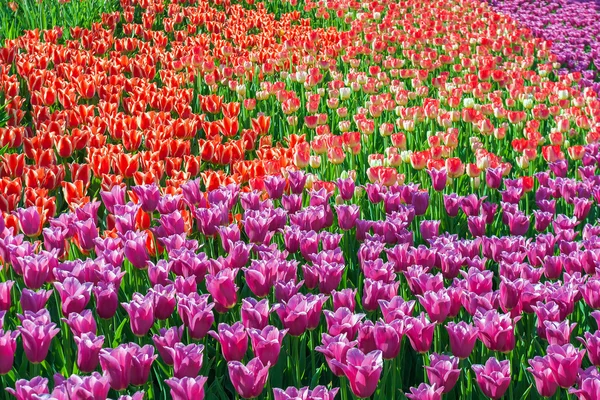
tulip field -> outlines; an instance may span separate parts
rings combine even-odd
[[[119,0],[16,0],[0,6],[0,399],[36,400],[173,399],[355,400],[600,399],[600,6],[591,0]]]

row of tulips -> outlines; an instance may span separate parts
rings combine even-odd
[[[0,383],[18,399],[201,398],[335,399],[366,398],[452,399],[575,396],[581,399],[599,398],[600,333],[596,324],[600,302],[598,235],[600,102],[593,88],[580,89],[581,73],[563,74],[551,45],[480,1],[255,2],[122,0],[120,12],[106,14],[92,27],[30,31],[0,48],[0,101],[6,102],[7,124],[0,128],[0,190]]]

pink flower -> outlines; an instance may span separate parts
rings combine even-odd
[[[333,364],[341,369],[349,380],[351,389],[355,396],[362,398],[370,397],[376,390],[383,368],[383,363],[382,352],[378,349],[365,355],[360,349],[352,348],[346,353],[346,362],[342,363],[336,360],[331,361]]]
[[[205,396],[204,386],[208,378],[203,376],[195,376],[197,377],[171,378],[164,381],[171,388],[170,393],[173,400],[203,400]]]
[[[258,397],[262,392],[266,383],[268,376],[270,364],[264,365],[258,357],[257,357],[249,361],[247,365],[243,365],[240,361],[232,361],[228,363],[229,376],[234,387],[239,395],[243,398],[250,399]]]
[[[280,330],[273,326],[267,326],[261,330],[255,329],[249,329],[249,334],[253,351],[255,355],[259,358],[264,365],[270,364],[271,365],[276,365],[280,352],[283,340],[288,330]]]
[[[506,360],[500,362],[495,358],[493,357],[488,359],[485,365],[473,365],[472,368],[476,375],[476,380],[480,388],[485,395],[495,400],[503,397],[511,382],[510,362]]]
[[[239,322],[237,322],[231,326],[222,322],[218,326],[218,333],[214,331],[210,331],[209,334],[220,343],[223,356],[226,361],[239,361],[243,359],[248,347],[248,338],[245,327]]]

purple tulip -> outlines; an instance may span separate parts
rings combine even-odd
[[[45,360],[49,350],[53,337],[57,335],[60,331],[54,323],[44,323],[41,321],[36,322],[29,320],[24,320],[19,328],[18,328],[22,338],[24,351],[27,358],[31,363],[38,364]]]
[[[63,315],[67,316],[72,312],[79,313],[83,311],[87,305],[90,299],[93,283],[87,282],[82,284],[79,280],[73,277],[68,277],[62,282],[54,282],[54,286],[61,298]]]
[[[421,313],[419,317],[407,317],[404,319],[405,327],[404,333],[408,338],[414,350],[420,353],[426,353],[430,349],[433,339],[434,330],[436,324],[431,322],[426,318],[424,313]]]
[[[333,336],[336,336],[345,332],[349,338],[353,340],[356,337],[361,321],[365,316],[365,314],[355,314],[347,308],[343,307],[333,312],[326,310],[324,312],[326,320],[328,333]]]
[[[520,318],[520,316],[511,320],[510,314],[499,314],[495,309],[491,309],[484,314],[477,312],[474,318],[474,321],[479,330],[479,337],[486,347],[491,350],[507,353],[513,350],[515,346],[514,325]]]
[[[238,269],[225,268],[214,275],[210,274],[206,276],[206,286],[208,291],[212,296],[215,301],[215,307],[217,311],[222,313],[235,306],[237,302],[237,294],[238,288],[235,281]]]
[[[306,400],[334,400],[340,388],[327,389],[325,386],[317,386],[311,390],[307,387],[304,387],[300,389],[293,387],[289,387],[285,390],[278,388],[273,388],[274,400],[299,400],[297,399]]]
[[[197,377],[171,378],[164,381],[171,388],[170,393],[173,400],[203,400],[205,396],[204,386],[208,378],[203,376],[195,376]]]
[[[174,373],[175,378],[193,377],[197,376],[202,366],[204,345],[193,344],[185,345],[181,343],[176,343],[172,348],[165,348],[173,361]]]
[[[91,333],[96,334],[97,330],[97,325],[93,313],[89,310],[84,310],[80,313],[70,313],[67,319],[63,318],[62,321],[66,323],[69,327],[74,336],[80,336],[84,333]]]
[[[404,334],[404,324],[402,320],[395,320],[388,324],[380,321],[376,322],[373,334],[377,348],[377,349],[381,351],[383,359],[390,360],[395,358],[399,355],[402,338]]]
[[[82,372],[89,373],[93,372],[99,364],[99,354],[104,342],[104,336],[96,336],[92,333],[82,333],[81,336],[74,336],[74,340],[77,346],[78,351],[77,360],[77,366]]]
[[[334,375],[339,376],[344,376],[344,371],[340,368],[331,361],[335,360],[343,364],[346,362],[346,355],[349,350],[357,345],[357,341],[348,341],[346,334],[341,334],[334,337],[324,333],[322,335],[322,346],[315,347],[315,350],[323,354],[324,355],[328,365]]]
[[[38,396],[42,396],[49,393],[48,388],[48,379],[37,376],[28,381],[24,379],[20,379],[15,382],[15,388],[6,388],[6,391],[16,397],[17,400],[25,400],[34,399]]]
[[[100,350],[100,362],[103,373],[110,378],[109,379],[110,387],[114,390],[121,391],[127,388],[130,383],[132,371],[132,355],[128,345],[124,344],[112,349],[104,349]]]
[[[448,176],[447,172],[445,168],[439,169],[428,169],[427,171],[431,179],[433,188],[434,190],[439,192],[443,191],[446,186]]]
[[[33,291],[26,288],[22,288],[20,302],[23,311],[29,311],[36,312],[45,307],[48,300],[52,294],[54,290],[45,290],[41,289],[37,291]]]
[[[159,320],[165,320],[169,318],[175,310],[176,302],[175,296],[176,292],[174,285],[170,284],[166,286],[160,285],[162,284],[157,284],[148,291],[153,294],[154,305],[153,303],[155,317]]]
[[[581,342],[585,347],[587,351],[587,355],[590,362],[595,366],[600,366],[600,331],[597,331],[592,334],[589,332],[584,332],[584,338],[578,337],[577,336],[577,340]]]
[[[159,187],[154,183],[149,185],[148,184],[144,185],[135,186],[131,187],[132,191],[137,197],[143,211],[149,213],[151,213],[156,210],[161,196]]]
[[[4,375],[11,371],[14,362],[14,358],[16,350],[16,340],[20,333],[19,331],[4,331],[0,328],[0,375]]]
[[[258,357],[257,357],[249,361],[247,365],[243,365],[240,361],[232,361],[228,363],[228,367],[230,379],[236,391],[242,398],[249,399],[257,397],[262,393],[268,377],[270,364],[264,365]]]
[[[15,282],[9,280],[4,282],[0,282],[0,311],[8,311],[11,306],[11,289]]]
[[[103,319],[111,319],[115,314],[118,308],[119,303],[118,300],[118,288],[112,283],[105,284],[101,282],[93,288],[93,293],[94,293],[98,316]]]
[[[383,368],[383,363],[382,352],[378,349],[365,355],[360,349],[352,348],[346,353],[346,362],[342,363],[336,360],[331,361],[333,364],[342,370],[349,381],[351,389],[354,395],[360,398],[366,398],[371,396],[376,390]]]
[[[264,365],[270,364],[271,365],[276,365],[281,349],[283,339],[288,331],[286,330],[280,330],[273,326],[267,326],[261,330],[257,329],[250,329],[248,333],[250,337],[252,348],[255,356],[259,358]]]
[[[526,369],[533,375],[537,390],[540,395],[544,397],[553,397],[558,387],[558,383],[556,381],[553,370],[550,368],[547,357],[541,357],[537,356],[532,359],[528,360],[530,367]]]
[[[577,349],[571,344],[567,344],[562,346],[556,345],[550,345],[547,349],[547,356],[548,364],[553,373],[557,383],[562,388],[568,388],[574,385],[577,379],[577,375],[586,351]]]
[[[480,331],[474,326],[463,321],[458,323],[450,322],[446,325],[449,337],[449,342],[452,353],[456,358],[464,359],[469,357],[474,347]]]
[[[163,328],[159,329],[159,334],[153,335],[152,339],[157,351],[166,365],[173,365],[173,359],[170,353],[169,348],[173,348],[175,344],[181,342],[183,335],[184,327],[183,325],[179,327]]]
[[[248,329],[262,329],[268,325],[269,314],[270,312],[268,299],[264,299],[260,301],[250,297],[242,300],[241,311],[241,319],[244,326]]]
[[[484,395],[495,400],[503,397],[511,382],[511,377],[510,360],[499,361],[493,357],[488,359],[484,365],[473,365],[472,369],[475,373],[477,382]]]
[[[226,361],[239,361],[243,359],[248,347],[248,338],[246,330],[244,326],[241,322],[237,322],[231,326],[222,322],[218,326],[218,333],[214,331],[210,331],[209,334],[220,343],[223,356]]]
[[[443,387],[442,393],[449,393],[454,387],[460,376],[459,359],[452,356],[441,355],[434,353],[429,356],[430,362],[429,366],[425,367],[429,381],[432,385],[436,385],[436,387]]]
[[[138,293],[134,293],[130,302],[128,303],[121,303],[122,307],[126,310],[129,316],[131,329],[134,335],[141,337],[146,335],[150,329],[154,324],[154,308],[153,293],[148,293],[145,297]]]
[[[441,400],[444,389],[444,387],[441,387],[435,384],[429,385],[425,383],[421,383],[417,388],[413,387],[410,388],[410,393],[405,394],[408,399],[413,400]]]
[[[208,303],[209,295],[198,295],[196,292],[188,295],[178,294],[178,313],[182,320],[185,327],[187,327],[191,337],[196,340],[204,338],[214,323],[214,316],[212,310],[214,306],[214,303]]]

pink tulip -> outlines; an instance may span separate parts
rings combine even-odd
[[[181,342],[183,335],[184,327],[183,325],[179,327],[163,328],[159,329],[159,334],[153,335],[152,339],[157,351],[166,365],[173,365],[173,360],[169,350],[171,348],[177,343]]]
[[[210,331],[209,334],[220,343],[223,356],[226,361],[239,361],[243,359],[248,347],[248,337],[245,329],[242,323],[237,322],[231,326],[222,322],[218,326],[218,333],[214,331]]]
[[[346,362],[342,363],[336,360],[331,361],[333,364],[341,369],[349,380],[351,389],[355,396],[362,398],[370,397],[376,390],[383,368],[383,362],[382,353],[379,349],[366,354],[358,349],[352,348],[346,353]]]
[[[433,339],[434,330],[436,324],[431,322],[426,318],[424,313],[421,313],[419,317],[407,317],[404,319],[405,327],[404,333],[408,338],[414,350],[420,353],[424,353],[430,350]]]
[[[495,400],[502,398],[503,397],[511,382],[511,377],[510,360],[499,361],[493,357],[488,359],[484,365],[473,365],[472,369],[475,373],[477,382],[484,395]]]
[[[326,361],[333,374],[337,376],[344,376],[344,370],[333,363],[334,360],[345,365],[346,361],[346,355],[349,350],[357,345],[357,341],[348,341],[346,334],[341,334],[334,337],[324,333],[322,335],[322,346],[316,346],[314,350],[324,354]]]
[[[104,336],[96,336],[92,333],[82,333],[81,336],[75,336],[74,339],[78,349],[77,362],[77,366],[82,372],[89,373],[93,372],[96,368],[99,362],[99,354],[104,342]]]
[[[434,353],[429,356],[430,362],[429,366],[425,367],[429,381],[432,385],[436,385],[436,387],[443,387],[442,393],[449,393],[454,387],[460,376],[459,359],[452,356],[440,355]]]
[[[185,345],[181,343],[177,343],[171,348],[166,348],[173,362],[174,370],[174,375],[176,378],[195,377],[199,372],[202,366],[204,345],[195,344]]]
[[[38,364],[45,360],[49,350],[53,337],[57,335],[60,331],[54,323],[44,323],[40,321],[36,322],[28,320],[24,320],[19,328],[18,328],[22,338],[24,351],[27,358],[31,363]]]
[[[121,345],[112,349],[104,349],[100,350],[100,362],[103,373],[108,376],[111,388],[117,391],[121,391],[127,388],[130,384],[132,364],[132,355],[128,345]]]
[[[54,285],[61,298],[63,315],[67,316],[72,312],[79,313],[83,311],[90,300],[91,292],[93,284],[88,282],[82,284],[79,280],[73,277],[68,277],[62,282],[54,282]]]
[[[237,294],[238,288],[235,281],[238,269],[225,268],[214,275],[210,274],[206,276],[206,287],[208,291],[212,296],[216,304],[216,310],[222,313],[233,307],[237,302]]]
[[[248,365],[244,365],[238,361],[232,361],[228,363],[229,376],[234,387],[239,395],[243,398],[250,399],[258,397],[262,392],[267,381],[270,364],[264,365],[257,356],[248,362]]]
[[[262,329],[268,325],[269,314],[270,312],[268,299],[263,299],[258,301],[250,297],[242,300],[241,311],[241,319],[244,326],[248,329]]]
[[[126,310],[129,316],[131,329],[134,335],[141,337],[146,335],[154,324],[154,308],[153,293],[148,293],[145,297],[138,293],[134,293],[130,302],[128,303],[121,303],[122,307]]]
[[[16,350],[16,340],[19,335],[19,331],[4,331],[0,329],[0,375],[4,375],[11,371],[14,363],[14,358]]]
[[[441,400],[444,388],[434,383],[431,386],[425,383],[421,383],[417,388],[411,387],[410,390],[411,393],[406,393],[406,397],[411,400]]]
[[[333,336],[336,336],[342,333],[346,333],[349,338],[354,339],[358,331],[360,322],[365,316],[365,314],[355,314],[347,308],[343,307],[333,312],[326,310],[324,312],[327,324],[328,333]]]
[[[464,359],[469,357],[475,345],[480,331],[474,326],[463,321],[458,322],[460,323],[449,322],[446,326],[449,337],[449,342],[452,353],[456,358]]]
[[[531,367],[526,369],[533,375],[537,390],[540,395],[544,397],[551,397],[555,394],[559,384],[556,381],[553,370],[550,368],[547,357],[541,357],[537,356],[528,361]]]
[[[42,396],[49,393],[48,388],[48,379],[37,376],[28,381],[24,379],[17,380],[15,384],[15,388],[6,388],[6,391],[16,397],[17,400],[26,400],[35,399],[38,395]]]
[[[197,377],[171,378],[164,381],[171,388],[170,393],[173,400],[203,400],[205,396],[204,386],[208,378],[203,376],[195,376]]]
[[[547,349],[547,356],[548,364],[554,374],[557,384],[562,388],[568,388],[574,385],[577,379],[577,375],[586,351],[576,349],[572,344],[567,344],[562,346],[556,345],[550,345]]]
[[[273,326],[267,326],[261,330],[255,329],[250,329],[248,333],[250,337],[252,348],[254,353],[261,361],[265,365],[269,364],[272,365],[276,365],[280,352],[283,340],[288,330],[280,330]]]

